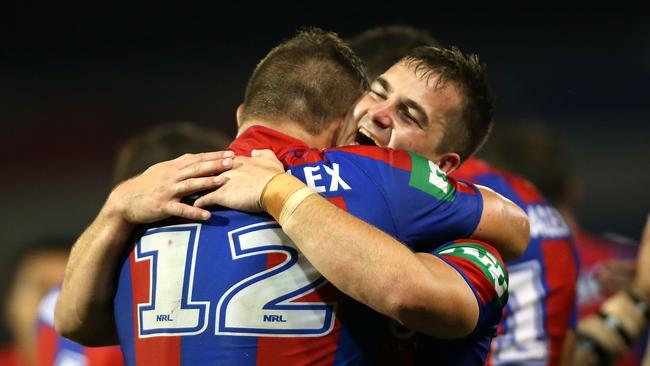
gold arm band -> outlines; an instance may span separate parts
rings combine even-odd
[[[281,213],[286,201],[296,192],[303,188],[307,188],[303,182],[287,173],[282,173],[276,175],[268,182],[263,190],[260,200],[261,207],[265,210],[275,219],[279,222]]]
[[[297,191],[292,194],[285,202],[282,208],[278,222],[279,222],[282,227],[286,221],[293,213],[300,204],[308,197],[313,194],[318,194],[309,187],[303,187]]]

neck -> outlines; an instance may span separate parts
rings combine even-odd
[[[293,121],[271,121],[259,119],[255,119],[254,121],[246,121],[241,123],[238,129],[237,137],[252,126],[263,126],[277,131],[300,140],[310,147],[320,149],[330,147],[333,141],[333,135],[327,130],[320,134],[315,136],[309,133]]]

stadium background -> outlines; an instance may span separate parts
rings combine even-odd
[[[235,135],[234,111],[241,100],[246,79],[258,60],[273,46],[303,25],[316,25],[349,37],[375,25],[406,24],[428,29],[440,42],[479,54],[488,67],[491,84],[495,93],[497,129],[507,128],[507,122],[535,118],[549,123],[569,141],[569,158],[575,170],[585,181],[585,198],[577,209],[582,225],[593,232],[616,232],[638,240],[650,203],[650,64],[650,12],[637,8],[615,9],[612,3],[595,8],[575,10],[565,8],[509,9],[443,7],[433,3],[426,5],[383,5],[374,10],[317,4],[261,9],[254,5],[227,8],[221,5],[164,7],[154,4],[121,7],[93,4],[67,8],[58,5],[17,5],[0,15],[0,110],[1,140],[0,223],[0,274],[3,278],[13,250],[32,239],[48,235],[76,237],[92,219],[110,190],[111,170],[117,145],[127,137],[162,122],[189,120]]]

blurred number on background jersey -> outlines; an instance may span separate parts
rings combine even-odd
[[[493,363],[496,365],[536,359],[543,360],[547,358],[547,341],[544,337],[544,314],[542,298],[545,292],[542,282],[539,262],[531,260],[518,264],[508,266],[509,276],[509,299],[507,305],[507,317],[503,326],[508,328],[493,341]]]

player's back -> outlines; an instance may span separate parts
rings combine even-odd
[[[528,215],[531,229],[531,238],[528,248],[520,258],[507,263],[508,271],[510,276],[509,301],[506,307],[505,316],[500,325],[498,334],[493,343],[490,358],[490,364],[497,365],[557,365],[560,359],[566,330],[575,328],[575,291],[578,268],[578,259],[569,228],[556,210],[550,206],[533,185],[526,180],[494,168],[479,159],[471,159],[451,176],[489,187],[512,201],[524,209]]]
[[[188,365],[211,363],[228,365],[373,364],[378,356],[379,337],[386,335],[388,319],[348,298],[328,283],[311,265],[270,217],[214,208],[212,218],[207,222],[162,224],[148,229],[139,235],[122,268],[115,302],[116,322],[127,364]],[[358,148],[353,152],[341,148],[325,152],[307,148],[302,144],[259,127],[239,137],[230,148],[244,155],[254,148],[273,148],[291,173],[344,209],[415,247],[436,243],[443,244],[450,238],[465,237],[472,233],[480,216],[482,204],[473,188],[445,180],[428,184],[431,168],[426,161],[413,158],[408,153]],[[489,341],[489,328],[474,336]],[[490,298],[484,309],[492,309],[495,298]],[[403,223],[422,217],[419,222],[409,226]],[[426,171],[413,168],[416,160]]]

